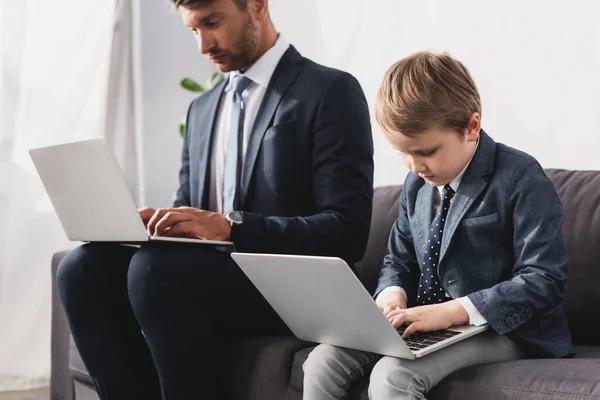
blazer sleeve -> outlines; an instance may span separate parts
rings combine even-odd
[[[388,252],[384,258],[383,264],[375,293],[375,297],[384,289],[391,286],[399,286],[407,293],[407,306],[414,306],[416,299],[420,270],[416,256],[414,247],[412,234],[409,223],[407,207],[408,195],[407,184],[405,183],[400,199],[399,215],[395,223],[393,224],[388,243]]]
[[[567,269],[568,259],[565,241],[562,233],[563,215],[563,207],[552,182],[546,175],[540,165],[534,160],[524,161],[514,173],[509,184],[507,194],[507,204],[512,213],[514,264],[511,278],[492,287],[467,295],[473,304],[488,322],[491,328],[500,334],[506,334],[531,319],[553,310],[562,302],[566,289],[568,277]]]
[[[185,127],[181,160],[181,165],[179,173],[179,185],[174,202],[173,207],[191,206],[190,191],[190,181],[189,158],[189,148],[190,138],[188,134],[190,125],[189,121],[191,110],[196,100],[188,107]]]
[[[318,210],[315,215],[291,217],[264,216],[244,211],[244,223],[233,228],[232,237],[237,251],[338,256],[350,262],[358,261],[365,252],[369,231],[372,207],[373,187],[373,146],[368,108],[364,94],[357,80],[349,74],[341,72],[330,83],[324,92],[317,110],[312,135],[313,148],[312,167],[314,200]]]

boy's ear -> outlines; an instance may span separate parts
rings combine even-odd
[[[470,116],[468,127],[466,128],[466,132],[465,136],[468,141],[476,141],[478,140],[481,127],[481,119],[479,113],[475,112]]]

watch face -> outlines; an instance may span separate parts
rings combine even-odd
[[[228,214],[229,219],[234,223],[239,224],[241,224],[243,221],[243,216],[242,212],[238,211],[233,211]]]

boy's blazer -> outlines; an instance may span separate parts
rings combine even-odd
[[[567,252],[562,232],[563,208],[552,182],[534,158],[522,152],[495,142],[481,129],[479,145],[451,203],[442,240],[438,274],[447,294],[454,298],[467,296],[493,329],[500,334],[507,334],[521,346],[524,351],[534,356],[563,357],[573,353],[569,331],[561,304],[567,285]],[[401,194],[399,218],[393,226],[376,293],[389,286],[400,286],[407,292],[409,307],[415,305],[416,296],[428,230],[433,218],[435,188],[413,173],[408,174]]]
[[[373,190],[373,146],[367,102],[358,81],[348,73],[321,66],[301,56],[294,47],[290,46],[277,65],[255,119],[244,160],[240,194],[244,223],[233,228],[232,237],[237,251],[269,253],[328,255],[341,257],[350,263],[359,260],[365,251],[370,225]],[[180,185],[174,205],[207,209],[210,179],[211,141],[219,104],[225,86],[225,81],[194,101],[189,108],[183,146],[182,165],[179,176]]]

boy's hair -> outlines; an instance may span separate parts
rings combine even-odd
[[[468,126],[471,115],[475,112],[481,114],[480,97],[476,86],[469,72],[463,64],[446,53],[418,52],[395,63],[387,72],[377,96],[376,109],[376,119],[387,136],[392,132],[398,132],[413,138],[427,130],[436,127],[452,129],[462,134]]]

